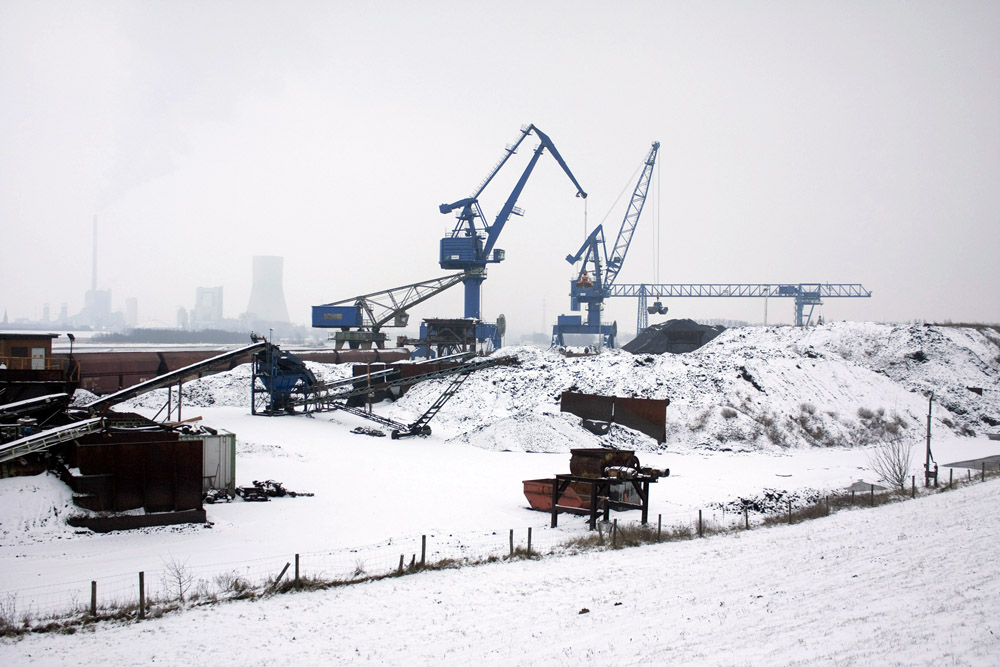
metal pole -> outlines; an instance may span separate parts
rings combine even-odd
[[[926,444],[925,467],[925,487],[930,486],[930,478],[931,442],[931,421],[933,397],[935,395],[931,392],[928,402],[928,409],[926,431]]]

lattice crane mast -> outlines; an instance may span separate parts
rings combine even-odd
[[[646,199],[660,143],[654,140],[645,160],[628,208],[610,254],[608,253],[602,225],[598,225],[587,238],[576,254],[567,255],[566,261],[573,265],[582,261],[577,277],[570,282],[571,311],[579,311],[582,303],[587,305],[587,320],[583,322],[581,316],[560,316],[553,330],[552,345],[565,345],[565,334],[599,334],[605,347],[615,347],[618,323],[602,324],[601,319],[604,299],[608,297],[611,290],[623,265]]]
[[[340,349],[346,344],[351,348],[369,348],[373,345],[381,349],[385,344],[386,334],[381,331],[381,327],[405,327],[409,323],[407,310],[455,285],[464,280],[465,273],[456,273],[439,278],[427,280],[312,307],[313,328],[340,328],[332,337],[336,342],[336,348]]]

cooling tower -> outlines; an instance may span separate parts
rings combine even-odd
[[[256,321],[269,322],[289,322],[289,317],[283,293],[283,257],[277,256],[254,256],[252,260],[253,277],[251,294],[246,314]]]

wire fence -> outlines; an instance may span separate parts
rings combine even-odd
[[[559,527],[535,526],[510,529],[405,535],[369,545],[191,566],[172,557],[163,560],[159,569],[0,591],[0,634],[16,634],[47,626],[57,627],[102,618],[137,619],[186,606],[227,600],[255,598],[296,588],[334,586],[433,569],[571,553],[589,549],[609,549],[682,539],[689,539],[817,518],[842,510],[869,507],[925,495],[1000,475],[984,468],[980,472],[950,477],[937,488],[918,488],[914,477],[908,489],[855,491],[818,496],[807,502],[799,500],[777,500],[764,509],[745,502],[742,511],[729,506],[655,514],[645,526],[634,520],[619,520],[617,511],[611,521],[600,521],[593,532],[586,530],[589,517],[568,518],[561,514]]]

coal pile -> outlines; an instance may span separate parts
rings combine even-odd
[[[678,354],[695,350],[702,346],[720,334],[726,328],[721,326],[712,326],[702,325],[690,319],[672,319],[660,324],[650,326],[622,348],[627,351],[636,354],[658,354],[667,353]]]

